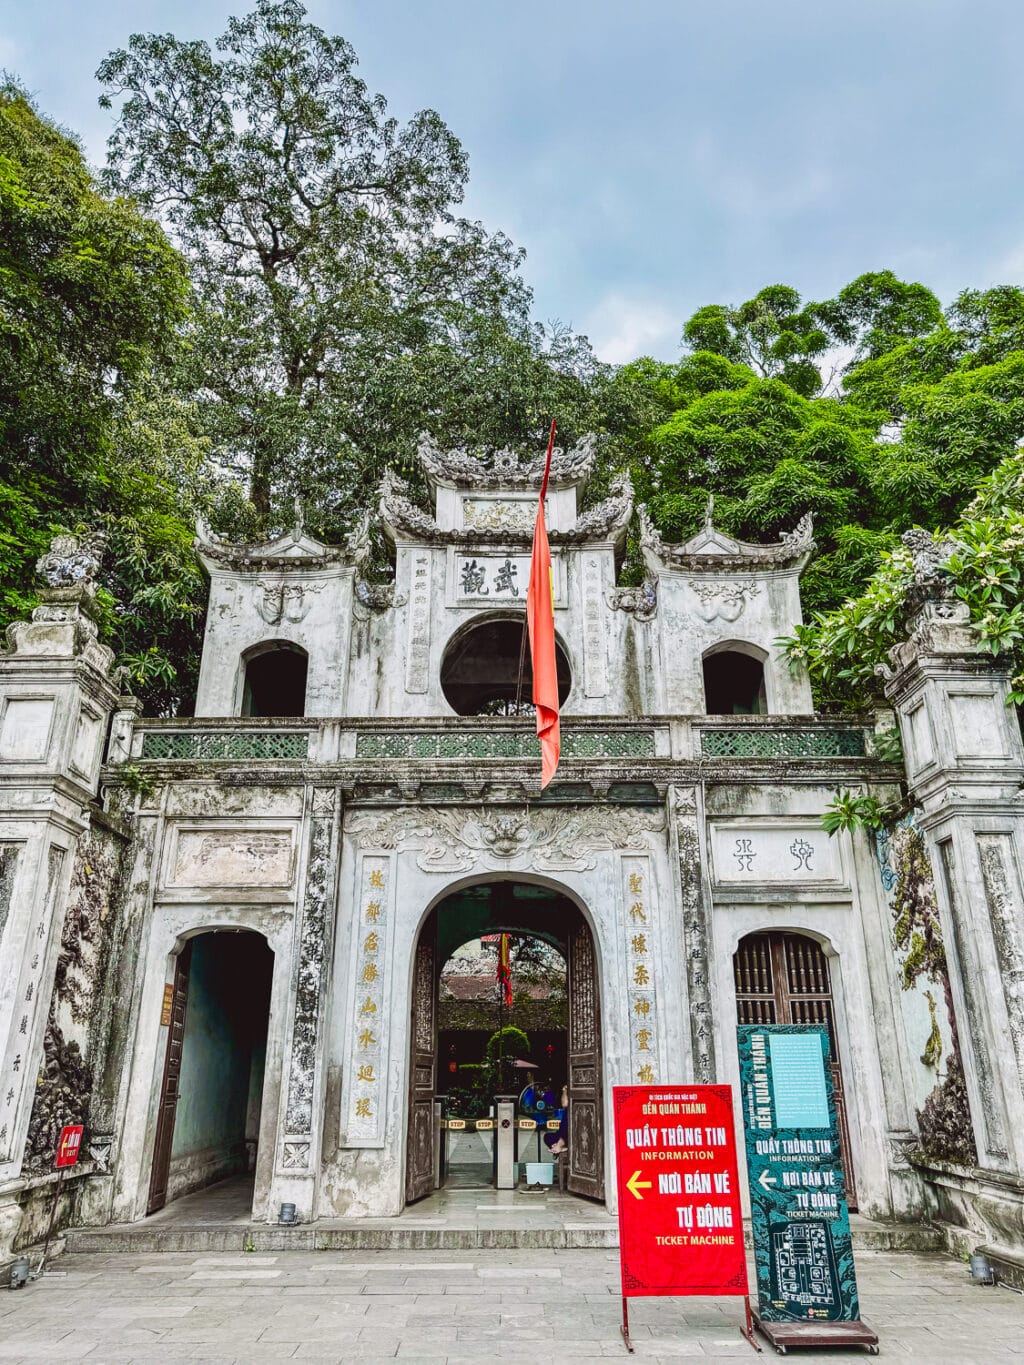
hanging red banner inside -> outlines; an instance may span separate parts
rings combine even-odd
[[[74,1166],[78,1161],[83,1130],[83,1125],[71,1125],[63,1127],[58,1144],[55,1163],[57,1169]]]
[[[615,1086],[614,1102],[622,1297],[661,1295],[747,1295],[748,1287],[731,1092],[730,1086]]]

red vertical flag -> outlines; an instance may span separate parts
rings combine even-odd
[[[535,525],[527,599],[527,616],[533,678],[532,698],[536,709],[537,732],[541,747],[541,789],[545,787],[555,774],[560,754],[559,699],[554,631],[552,566],[545,517],[545,501],[551,464],[556,423],[552,420]]]

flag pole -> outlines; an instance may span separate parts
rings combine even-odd
[[[521,641],[516,694],[515,713],[518,717],[520,707],[528,632],[528,620],[524,609],[524,618]],[[550,427],[544,472],[540,496],[541,503],[545,501],[553,450],[553,445],[557,424],[554,418]]]

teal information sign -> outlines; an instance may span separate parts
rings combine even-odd
[[[826,1029],[799,1025],[742,1025],[738,1030],[741,1088],[760,1318],[764,1322],[804,1323],[854,1321],[860,1317]]]

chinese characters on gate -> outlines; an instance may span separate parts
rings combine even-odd
[[[623,891],[626,909],[626,932],[627,992],[630,1023],[630,1054],[633,1080],[641,1084],[652,1084],[657,1080],[658,1054],[656,1037],[657,1019],[653,955],[653,902],[649,890],[650,872],[648,861],[643,857],[623,859]]]
[[[496,597],[514,600],[524,597],[529,575],[529,562],[507,557],[500,559],[475,557],[460,560],[458,570],[460,595],[464,597]]]
[[[385,968],[384,954],[388,915],[388,887],[389,863],[386,858],[365,857],[361,869],[355,968],[354,1014],[352,1030],[348,1119],[348,1141],[375,1141],[380,1135],[380,1089],[383,1065],[382,1052]]]

